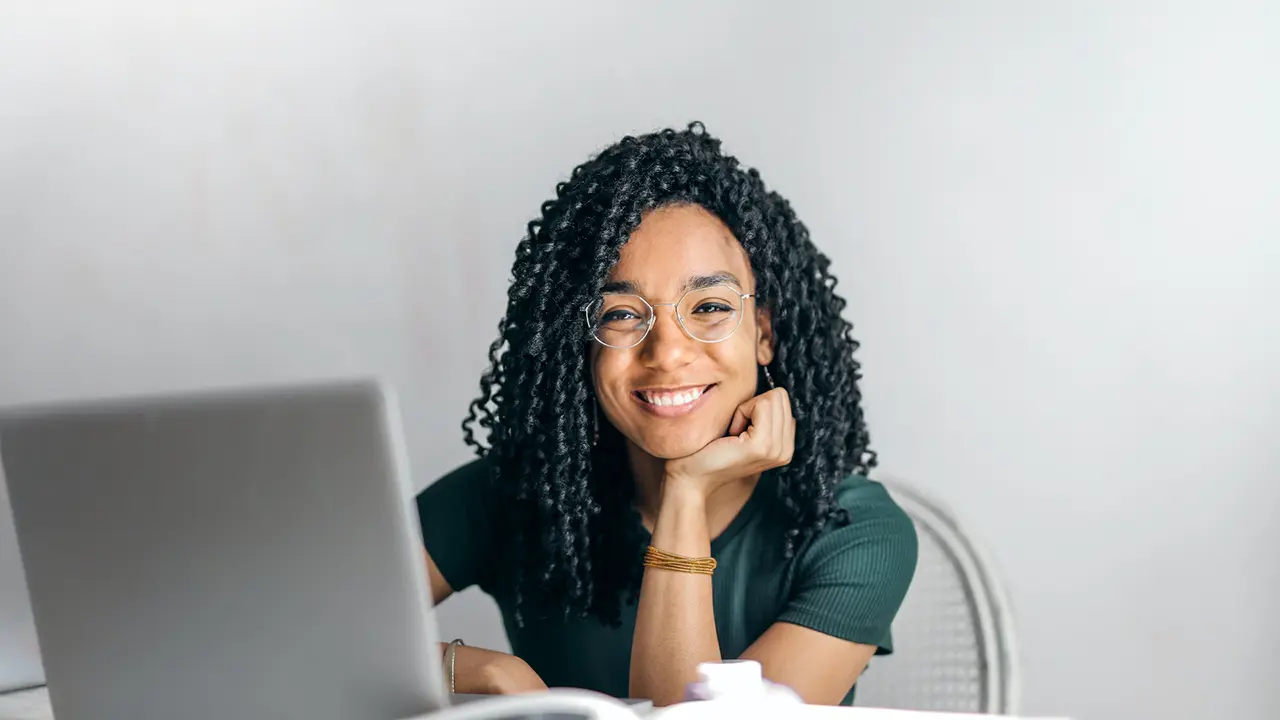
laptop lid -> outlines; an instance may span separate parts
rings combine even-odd
[[[13,522],[3,467],[0,463],[0,636],[3,640],[0,644],[0,694],[41,685],[44,679],[36,633]]]
[[[375,383],[353,382],[85,403],[15,412],[0,417],[0,443],[55,717],[59,720],[122,718],[145,720],[250,718],[387,719],[410,717],[446,705],[437,639],[397,411],[391,395]]]

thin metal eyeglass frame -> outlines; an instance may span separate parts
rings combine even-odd
[[[646,339],[656,321],[656,312],[658,307],[669,306],[673,308],[678,324],[685,334],[696,341],[708,344],[713,344],[725,341],[740,328],[745,312],[745,299],[755,299],[756,293],[741,293],[729,285],[721,283],[707,288],[699,288],[686,291],[676,303],[650,303],[641,295],[629,293],[607,293],[611,295],[629,295],[638,299],[650,308],[650,316],[642,336],[633,344],[626,346],[610,345],[599,338],[594,331],[594,324],[591,317],[591,306],[599,299],[590,301],[584,305],[583,310],[588,329],[593,339],[604,347],[624,350],[636,347]],[[708,290],[714,287],[723,287],[739,297],[743,304],[736,326],[722,338],[715,340],[704,340],[695,336],[685,325],[678,307],[691,293]]]

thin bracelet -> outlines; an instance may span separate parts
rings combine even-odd
[[[652,546],[648,546],[643,561],[644,567],[692,574],[713,575],[717,562],[713,557],[697,558],[679,555],[660,550]]]
[[[450,694],[456,694],[455,672],[456,664],[456,647],[466,645],[459,637],[450,642],[447,649],[448,653],[448,674]]]

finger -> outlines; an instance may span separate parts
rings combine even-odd
[[[785,390],[780,389],[774,400],[774,421],[775,425],[774,440],[774,457],[781,462],[785,458],[786,436],[787,428],[789,424],[787,416],[788,399]]]
[[[757,397],[751,412],[751,427],[747,433],[752,439],[750,446],[753,459],[766,468],[774,464],[779,445],[779,417],[778,398],[776,392],[770,391]]]
[[[777,388],[782,397],[782,401],[781,404],[784,410],[785,417],[789,420],[793,419],[793,415],[792,400],[788,392],[782,388]]]
[[[796,429],[791,397],[785,389],[781,389],[780,405],[782,410],[782,418],[781,422],[783,434],[783,462],[789,462],[793,454],[795,433]]]
[[[764,395],[759,395],[749,399],[736,408],[729,430],[729,435],[740,435],[747,428],[749,424],[754,424],[754,420],[753,416]]]
[[[756,415],[767,413],[770,418],[771,431],[768,437],[767,447],[763,451],[762,460],[766,461],[770,467],[777,467],[790,462],[794,446],[794,420],[791,413],[789,394],[782,387],[767,392],[761,402],[761,406],[767,406],[768,410],[757,410]]]
[[[787,410],[786,413],[784,436],[783,461],[784,464],[790,463],[794,455],[795,440],[796,432],[796,423],[790,412],[790,404],[786,403]]]
[[[729,436],[736,436],[740,435],[747,429],[750,419],[749,413],[744,410],[744,406],[739,406],[735,411],[728,432]]]
[[[778,423],[778,417],[777,396],[776,391],[770,390],[760,396],[759,407],[755,414],[758,416],[767,416],[768,420],[767,424],[770,430],[768,438],[771,445],[775,440],[777,435]]]
[[[750,451],[755,458],[765,458],[771,452],[776,425],[774,417],[774,409],[766,396],[762,395],[755,398],[749,403],[750,407],[746,409],[746,413],[749,417],[750,423],[743,436],[749,443]]]

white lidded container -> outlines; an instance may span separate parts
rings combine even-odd
[[[727,661],[699,663],[698,667],[699,681],[691,684],[686,691],[686,701],[737,701],[742,700],[750,702],[777,701],[792,703],[802,703],[801,698],[788,687],[764,679],[760,663],[753,660],[725,660]]]

